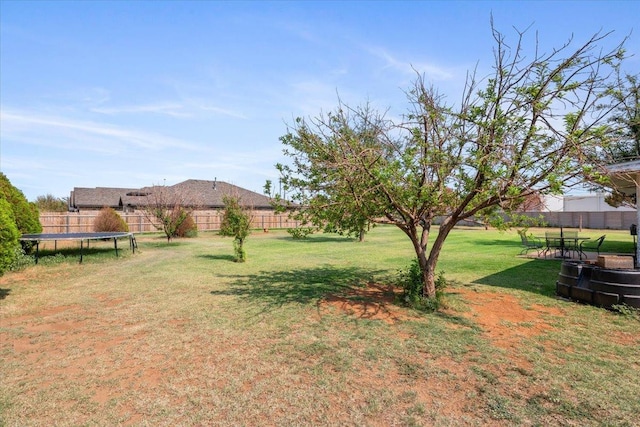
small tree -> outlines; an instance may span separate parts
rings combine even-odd
[[[68,211],[68,201],[62,198],[57,198],[50,194],[45,195],[37,197],[35,203],[38,208],[40,212],[64,212]]]
[[[128,224],[124,220],[114,209],[108,207],[104,207],[99,213],[94,220],[93,228],[95,232],[129,232]]]
[[[241,205],[239,196],[223,195],[224,213],[220,230],[221,235],[230,237],[234,237],[234,251],[237,262],[246,262],[246,253],[244,249],[244,243],[250,232],[251,217],[249,209]]]
[[[183,223],[189,217],[190,209],[194,206],[187,207],[186,200],[189,200],[188,195],[182,194],[173,188],[164,186],[152,186],[147,197],[147,202],[142,208],[143,215],[151,222],[156,229],[164,232],[168,242],[170,242],[172,238],[177,236],[177,232]]]

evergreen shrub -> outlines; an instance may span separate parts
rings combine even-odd
[[[39,212],[35,203],[29,203],[22,192],[11,184],[7,177],[2,173],[0,173],[0,195],[8,202],[13,213],[15,223],[20,234],[33,234],[42,232],[42,227],[39,218]]]
[[[20,249],[19,244],[19,236],[20,236],[10,204],[1,194],[0,196],[0,275],[7,271],[13,263]]]

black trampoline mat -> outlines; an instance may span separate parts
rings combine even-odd
[[[125,237],[129,237],[133,235],[133,233],[127,232],[94,232],[90,233],[84,232],[86,233],[49,233],[25,234],[20,237],[20,241],[48,241],[71,240],[94,240],[118,238]]]

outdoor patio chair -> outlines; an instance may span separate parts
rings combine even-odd
[[[544,247],[540,239],[533,236],[527,236],[525,230],[518,230],[518,235],[519,233],[521,239],[521,243],[523,247],[519,255],[527,254],[531,250],[536,250],[538,256],[539,256]]]
[[[605,239],[606,235],[601,235],[598,239],[594,240],[585,240],[580,242],[579,249],[580,253],[586,256],[585,251],[587,250],[592,251],[596,251],[599,256],[600,247]]]
[[[556,232],[545,232],[545,246],[544,255],[546,259],[547,254],[553,252],[554,256],[558,251],[562,251],[564,248],[561,239],[560,233]]]

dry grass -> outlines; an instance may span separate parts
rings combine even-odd
[[[0,277],[0,426],[71,425],[488,425],[634,425],[639,411],[640,323],[634,318],[554,299],[551,295],[559,263],[518,259],[517,235],[475,230],[455,232],[441,262],[450,281],[447,310],[433,314],[417,313],[394,304],[392,290],[387,287],[398,268],[406,266],[412,254],[408,243],[395,229],[376,228],[362,244],[335,237],[315,236],[307,242],[292,242],[284,232],[256,233],[247,240],[248,263],[232,263],[231,241],[211,234],[169,244],[160,236],[138,237],[139,249],[134,256],[125,250],[121,257],[87,257],[81,266],[74,257],[61,264],[37,266]],[[476,248],[474,260],[461,254],[466,244]]]

